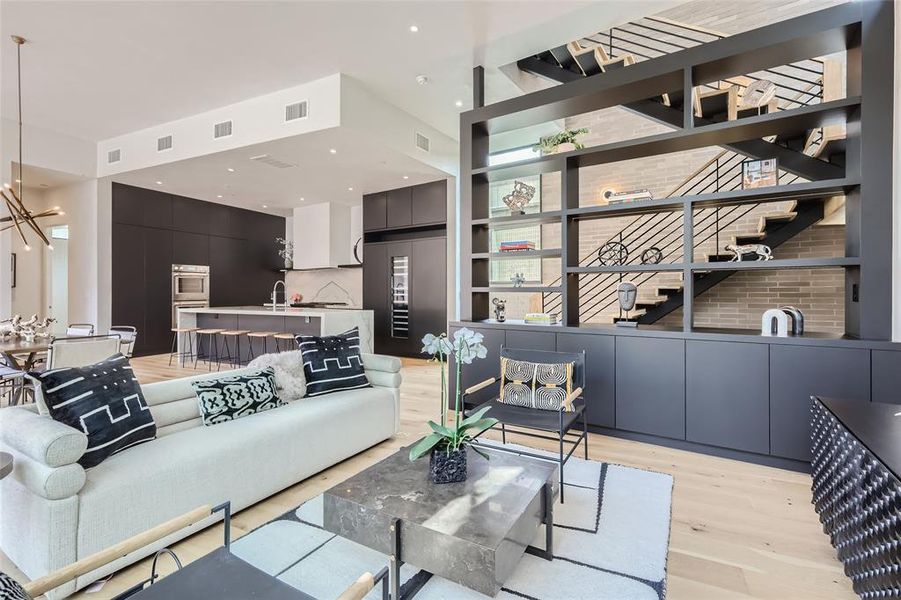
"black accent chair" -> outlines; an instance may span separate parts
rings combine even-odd
[[[466,417],[487,406],[491,408],[485,416],[498,419],[499,423],[493,429],[501,430],[502,444],[506,445],[506,433],[510,433],[558,442],[559,452],[557,459],[545,455],[491,445],[495,449],[540,459],[553,461],[559,463],[560,489],[560,500],[564,503],[564,466],[580,443],[584,443],[584,455],[588,459],[586,405],[583,395],[585,383],[585,351],[573,353],[508,348],[501,346],[500,358],[537,363],[552,364],[573,363],[573,389],[566,402],[571,403],[572,410],[567,410],[566,404],[558,410],[548,410],[512,405],[500,402],[497,396],[486,402],[464,411]],[[501,377],[497,376],[467,388],[462,395],[464,407],[468,396],[500,382]],[[570,431],[581,421],[581,430]],[[566,452],[565,444],[571,444],[571,448]]]

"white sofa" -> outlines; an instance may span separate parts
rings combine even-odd
[[[234,511],[240,510],[395,435],[399,428],[400,360],[391,357],[363,354],[364,369],[373,387],[296,400],[276,409],[213,426],[203,426],[191,381],[219,376],[215,373],[141,386],[158,428],[158,438],[128,449],[85,471],[77,462],[88,442],[81,432],[37,413],[33,406],[0,408],[0,447],[14,455],[14,472],[0,483],[0,548],[29,578],[37,578],[199,506],[230,501]],[[211,519],[99,569],[47,595],[51,598],[63,598],[111,572],[116,571],[212,523]]]

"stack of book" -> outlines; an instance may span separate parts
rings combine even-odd
[[[557,323],[557,315],[550,313],[527,313],[524,318],[524,323],[541,324],[549,325]]]
[[[506,242],[501,242],[499,248],[499,252],[510,252],[534,250],[535,248],[535,243],[530,241],[508,241]]]

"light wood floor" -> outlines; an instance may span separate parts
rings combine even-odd
[[[589,443],[590,458],[668,473],[675,477],[668,570],[668,599],[723,600],[736,598],[797,599],[856,598],[810,504],[810,477],[803,474],[592,434]],[[233,536],[238,537],[294,507],[418,438],[426,430],[425,421],[438,413],[439,374],[435,366],[422,361],[405,361],[402,394],[401,430],[396,437],[285,490],[241,512],[233,518]],[[221,526],[216,526],[178,543],[173,550],[187,563],[221,545]],[[115,575],[100,593],[75,595],[80,600],[106,599],[148,576],[150,567],[147,559]],[[193,370],[166,367],[166,357],[148,357],[132,360],[141,383],[146,383],[191,374]],[[4,556],[0,555],[0,569],[22,577]],[[540,440],[514,440],[530,445],[551,445]]]

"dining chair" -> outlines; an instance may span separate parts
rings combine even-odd
[[[93,336],[95,329],[93,324],[87,323],[73,323],[68,326],[66,333],[67,336],[82,336],[86,337]]]
[[[112,326],[109,330],[109,335],[118,335],[120,339],[120,350],[126,357],[131,358],[133,354],[135,344],[137,336],[137,331],[136,327],[130,326]]]
[[[48,369],[52,369],[64,367],[78,367],[90,365],[102,361],[119,352],[121,341],[119,335],[106,335],[104,336],[62,338],[53,340],[48,351]]]

